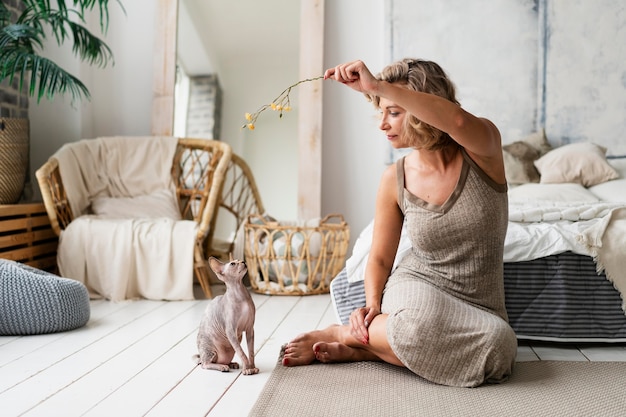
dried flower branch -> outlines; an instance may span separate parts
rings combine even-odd
[[[246,123],[240,128],[247,128],[250,130],[254,130],[257,119],[262,112],[268,109],[279,112],[279,118],[282,118],[284,112],[288,112],[291,110],[290,95],[292,89],[303,83],[323,79],[323,75],[318,77],[310,78],[301,80],[291,85],[284,90],[269,104],[265,104],[259,108],[255,113],[246,113],[245,115]]]

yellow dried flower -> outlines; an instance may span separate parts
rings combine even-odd
[[[302,83],[316,80],[323,79],[323,75],[319,77],[304,79],[297,82],[291,85],[281,92],[270,104],[266,104],[262,106],[255,112],[251,114],[249,113],[245,113],[245,118],[247,123],[242,126],[242,128],[247,128],[250,130],[254,130],[256,121],[260,114],[268,108],[279,112],[279,118],[282,118],[282,113],[290,111],[292,108],[290,104],[290,94],[292,89]]]

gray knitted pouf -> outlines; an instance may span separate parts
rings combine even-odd
[[[55,275],[17,262],[0,259],[0,335],[29,335],[67,331],[84,326],[90,318],[89,294],[85,286],[80,282]]]

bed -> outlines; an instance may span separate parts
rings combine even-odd
[[[592,143],[577,143],[551,148],[542,131],[525,139],[503,147],[509,192],[509,225],[505,242],[504,260],[504,277],[506,304],[509,320],[519,339],[568,342],[626,342],[626,223],[626,157],[606,157],[606,148]],[[346,324],[351,310],[365,304],[363,276],[371,239],[372,227],[371,222],[360,234],[345,267],[331,283],[331,295],[338,320]],[[411,247],[403,230],[396,260],[396,264]]]

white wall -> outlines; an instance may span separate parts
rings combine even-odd
[[[116,66],[102,70],[82,67],[69,61],[69,68],[76,69],[82,79],[86,79],[93,95],[92,102],[72,108],[66,99],[55,99],[53,103],[31,104],[31,164],[33,172],[63,143],[86,137],[122,134],[135,135],[149,134],[152,91],[152,57],[156,1],[151,0],[123,1],[128,15],[122,15],[112,1],[110,34],[107,39],[115,54]],[[323,119],[322,214],[341,213],[350,225],[353,243],[358,234],[373,217],[375,196],[380,176],[386,165],[388,150],[385,139],[378,130],[374,109],[360,94],[330,81],[325,81],[323,87]],[[325,6],[325,67],[332,66],[348,60],[362,59],[377,73],[390,59],[385,4],[392,0],[327,0]],[[228,133],[228,142],[247,159],[254,160],[257,147],[268,146],[267,142],[251,138],[247,132],[239,130],[242,114],[285,87],[285,79],[271,80],[270,72],[259,75],[268,83],[245,83],[251,68],[233,68],[228,72],[230,79],[224,79],[225,88],[241,90],[225,92],[225,97],[234,96],[241,111],[224,115],[223,128]],[[264,195],[269,211],[278,213],[281,207],[295,205],[294,197],[280,192],[283,184],[295,180],[282,165],[282,153],[297,141],[276,134],[277,151],[273,160],[253,161],[267,166],[265,179],[275,192]],[[581,44],[593,51],[593,42],[610,40],[623,34],[623,28],[608,34],[602,31],[592,37],[587,29],[568,41],[568,45]],[[470,19],[474,25],[476,43],[466,42],[464,54],[470,54],[473,47],[479,53],[491,45],[483,39],[480,22],[485,18],[484,10],[480,10],[481,19]],[[298,116],[294,113],[279,121],[271,117],[264,119],[262,128],[279,132],[283,126],[296,120]],[[485,94],[495,96],[507,95],[510,101],[527,100],[523,92],[502,91],[502,85],[498,84]],[[616,94],[623,94],[624,78],[615,82],[615,74],[624,74],[623,60],[611,72],[611,82]],[[506,67],[514,57],[501,50],[502,62],[489,62],[489,71],[494,73]],[[455,72],[456,80],[463,94],[475,87],[471,78]],[[602,0],[603,8],[612,8],[623,16],[624,10],[621,0]],[[568,83],[568,87],[591,95],[589,84],[604,82],[601,78],[584,86]],[[568,3],[564,0],[549,0],[559,4],[561,16],[567,21]],[[611,109],[612,121],[618,112],[623,122],[623,100],[617,99],[618,109]],[[50,53],[63,60],[67,60],[68,51],[54,51]],[[434,34],[424,40],[424,48],[443,34]],[[534,36],[529,32],[522,32],[522,37],[514,42],[521,43]],[[411,55],[423,55],[427,49],[416,49]],[[502,27],[502,22],[492,22],[486,27]],[[587,14],[578,10],[575,16],[579,20]],[[571,25],[566,27],[569,35],[575,36]],[[521,1],[516,7],[528,6],[529,1]],[[521,87],[525,81],[515,80],[515,87]],[[610,55],[616,51],[601,49],[603,54]],[[578,8],[588,4],[581,0],[576,2]],[[590,8],[588,12],[595,10],[595,2],[589,2]],[[436,20],[432,7],[428,19]],[[529,128],[527,124],[517,128],[521,132]],[[616,52],[623,55],[624,42]],[[442,15],[449,9],[441,8]],[[453,32],[455,26],[446,28]],[[537,93],[529,92],[530,97]]]
[[[457,84],[460,100],[464,108],[491,119],[500,129],[504,144],[515,141],[543,127],[551,144],[557,146],[573,142],[590,141],[605,146],[612,155],[626,155],[626,141],[622,138],[626,125],[626,28],[625,24],[626,4],[618,0],[601,0],[594,2],[582,0],[449,0],[387,0],[392,6],[390,23],[392,27],[392,59],[420,55],[439,62]]]
[[[377,114],[373,106],[360,94],[340,84],[326,80],[323,86],[322,177],[322,214],[339,213],[343,215],[350,226],[352,244],[364,227],[373,219],[375,198],[380,176],[385,168],[387,145],[385,137],[378,128]],[[375,74],[386,64],[384,21],[384,2],[379,0],[349,0],[333,1],[327,0],[325,4],[325,46],[324,61],[326,67],[357,59],[364,61]]]
[[[115,1],[110,3],[110,21],[108,33],[104,38],[114,52],[115,64],[104,69],[86,66],[74,58],[70,47],[58,48],[52,41],[46,46],[45,53],[84,82],[91,91],[91,100],[72,104],[69,97],[57,96],[53,101],[43,100],[38,104],[31,98],[29,113],[31,136],[31,176],[34,180],[34,173],[62,144],[86,138],[116,135],[149,135],[151,131],[151,115],[155,19],[157,2],[150,0],[123,1],[126,15]],[[89,25],[98,30],[97,15]],[[35,194],[39,195],[39,188],[35,185]]]
[[[298,81],[299,57],[297,53],[299,12],[299,1],[283,2],[280,14],[272,13],[282,0],[260,3],[256,0],[242,1],[223,0],[208,2],[201,0],[186,0],[179,3],[179,20],[178,57],[190,75],[203,75],[216,72],[223,92],[222,118],[220,139],[231,145],[236,153],[244,158],[254,175],[267,212],[278,219],[293,220],[297,218],[297,206],[298,140],[297,136],[298,110],[294,104],[292,111],[279,118],[277,113],[270,110],[263,112],[254,131],[240,128],[245,122],[244,113],[253,113],[261,106],[269,103],[287,86]],[[297,104],[297,88],[291,95],[292,102]],[[218,226],[217,233],[223,235]],[[265,13],[265,19],[259,18]]]
[[[298,139],[296,134],[297,130],[298,112],[296,108],[279,118],[277,113],[271,110],[264,111],[258,119],[257,128],[253,131],[240,128],[245,122],[245,112],[253,113],[262,105],[268,103],[290,84],[298,80],[297,56],[292,65],[284,65],[284,61],[277,59],[264,62],[250,62],[246,65],[223,63],[220,78],[224,92],[223,96],[222,139],[233,147],[234,151],[245,159],[254,175],[267,212],[276,218],[284,220],[294,220],[297,216],[297,153]],[[297,103],[296,95],[292,95],[292,100]],[[277,79],[276,74],[281,74]]]

